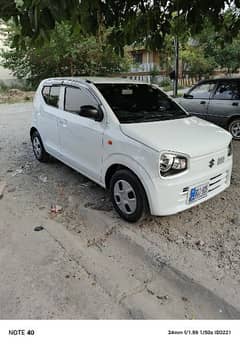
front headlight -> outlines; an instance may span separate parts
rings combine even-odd
[[[163,176],[168,176],[172,175],[185,171],[187,168],[187,158],[178,154],[170,153],[163,153],[160,157],[160,174]]]
[[[233,152],[233,148],[232,141],[231,141],[228,147],[228,156],[231,156]]]

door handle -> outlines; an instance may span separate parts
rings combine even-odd
[[[200,101],[200,104],[206,104],[206,101]]]
[[[60,121],[59,119],[59,124],[64,127],[66,127],[68,122],[66,121],[68,120],[62,119]]]
[[[234,102],[233,101],[232,106],[238,106],[240,104],[238,102]]]

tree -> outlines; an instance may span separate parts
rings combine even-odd
[[[73,23],[79,24],[80,23],[85,32],[96,35],[101,38],[101,33],[103,28],[112,28],[109,39],[118,51],[122,51],[123,45],[135,42],[144,42],[150,47],[161,48],[166,34],[170,32],[172,19],[178,12],[178,17],[190,28],[192,33],[201,31],[206,17],[209,17],[212,22],[217,26],[221,26],[223,19],[223,13],[227,6],[231,6],[235,11],[231,27],[231,31],[233,35],[237,33],[240,27],[240,21],[238,9],[240,5],[240,0],[213,0],[209,1],[197,0],[192,1],[186,0],[83,0],[15,0],[1,0],[0,18],[8,19],[13,18],[20,28],[23,36],[28,36],[35,40],[45,40],[49,35],[49,31],[53,30],[56,24],[64,20],[69,20]]]
[[[177,20],[172,20],[170,34],[166,35],[163,47],[161,50],[162,63],[167,71],[170,72],[173,67],[174,45],[173,46],[174,39],[177,35],[180,45],[180,55],[182,64],[183,74],[198,78],[207,77],[212,74],[213,70],[216,68],[224,68],[230,73],[235,72],[240,66],[240,35],[234,34],[232,38],[232,27],[236,18],[236,10],[233,8],[223,12],[221,26],[213,25],[209,18],[205,18],[202,30],[196,34],[192,34],[191,30],[187,27],[185,22],[180,18]]]
[[[189,44],[184,46],[181,51],[181,59],[182,63],[183,75],[188,75],[191,77],[198,77],[196,78],[200,79],[203,77],[209,77],[217,66],[216,62],[213,56],[210,56],[206,57],[203,48],[199,46],[190,45]]]
[[[101,43],[97,41],[95,37],[91,35],[83,35],[80,26],[73,28],[69,22],[63,22],[56,25],[55,29],[51,33],[49,40],[42,45],[35,47],[31,45],[31,39],[25,38],[23,44],[16,43],[16,38],[19,34],[17,26],[12,25],[9,27],[8,46],[11,48],[2,52],[2,65],[6,68],[10,69],[17,78],[29,80],[34,86],[41,80],[48,77],[65,76],[94,75],[108,75],[114,73],[128,70],[129,63],[128,58],[123,58],[116,54],[112,46],[107,43],[108,32],[106,30],[103,34]]]
[[[203,31],[196,36],[196,40],[203,50],[206,58],[215,58],[216,66],[221,69],[222,68],[227,69],[228,73],[232,73],[237,71],[240,67],[240,34],[232,36],[231,28],[233,21],[234,13],[231,11],[226,11],[224,14],[223,23],[222,27],[217,30],[207,19]]]

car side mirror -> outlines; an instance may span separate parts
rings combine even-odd
[[[80,107],[79,115],[81,115],[81,116],[93,119],[96,121],[102,121],[103,117],[103,115],[101,109],[90,105],[85,105]]]
[[[189,99],[193,99],[193,95],[186,93],[184,93],[183,98]]]

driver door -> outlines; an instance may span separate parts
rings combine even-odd
[[[209,103],[210,98],[212,93],[215,89],[216,83],[215,81],[212,81],[208,82],[204,82],[197,85],[190,90],[184,97],[181,101],[181,105],[191,114],[195,116],[197,116],[203,119],[206,119]]]
[[[86,87],[82,86],[82,87],[65,86],[64,99],[64,108],[61,112],[58,123],[60,142],[61,155],[63,156],[65,162],[74,168],[96,181],[100,181],[103,150],[104,118],[101,122],[79,115],[81,106],[93,106],[97,108],[99,107],[98,101],[89,91]]]

